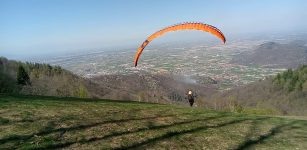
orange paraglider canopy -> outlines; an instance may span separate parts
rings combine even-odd
[[[136,67],[140,56],[145,47],[153,40],[158,37],[161,36],[166,33],[169,32],[180,30],[198,30],[211,33],[212,34],[221,39],[224,43],[226,42],[226,38],[225,37],[221,31],[215,27],[207,24],[201,23],[181,23],[183,24],[178,24],[173,26],[167,27],[161,30],[156,32],[147,38],[138,49],[135,55],[134,62],[135,67]]]

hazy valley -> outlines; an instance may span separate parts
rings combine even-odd
[[[249,39],[244,40],[240,39],[227,43],[227,46],[222,44],[213,43],[181,44],[167,44],[156,46],[157,45],[150,46],[145,50],[137,68],[133,67],[133,58],[135,53],[135,49],[100,51],[99,50],[86,53],[67,55],[45,60],[39,60],[40,62],[49,63],[55,65],[59,65],[79,75],[87,78],[91,78],[103,75],[125,75],[137,73],[164,74],[179,76],[183,76],[186,82],[204,84],[213,86],[220,90],[229,89],[256,81],[265,79],[266,77],[274,75],[285,70],[290,67],[294,68],[302,64],[307,63],[307,49],[301,41],[300,45],[290,44],[283,48],[284,54],[274,50],[279,47],[283,47],[282,43],[292,43],[298,39],[288,38],[281,38],[275,41],[273,47],[263,48],[273,43],[269,40]],[[299,55],[303,59],[288,59],[286,53],[293,53],[293,55]],[[268,55],[272,57],[278,57],[280,61],[275,61],[276,59],[267,58]],[[263,61],[260,63],[252,63],[247,61],[257,61],[255,60]],[[299,52],[294,54],[293,48],[295,50],[299,49]],[[265,58],[272,60],[264,62]],[[269,51],[264,54],[265,50]],[[183,45],[180,47],[177,45]],[[275,64],[272,63],[274,60]],[[249,55],[251,53],[254,55]]]

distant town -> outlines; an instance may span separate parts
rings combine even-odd
[[[252,39],[254,40],[239,40],[228,42],[226,47],[224,44],[217,43],[205,44],[189,44],[185,46],[179,47],[175,45],[171,45],[149,46],[145,49],[137,67],[133,67],[133,60],[136,50],[132,49],[108,51],[96,51],[83,54],[63,56],[44,61],[54,65],[59,65],[81,76],[90,78],[94,76],[116,74],[128,74],[142,72],[147,72],[155,74],[159,73],[164,74],[170,74],[186,76],[193,82],[204,84],[208,84],[205,80],[209,79],[215,81],[209,83],[215,85],[221,90],[226,90],[238,86],[247,84],[254,81],[261,80],[269,76],[276,75],[276,74],[285,70],[285,68],[272,68],[256,65],[250,65],[250,66],[231,63],[231,60],[239,54],[246,51],[250,51],[266,41]],[[281,41],[285,41],[285,39],[278,39]]]

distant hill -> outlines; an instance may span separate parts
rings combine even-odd
[[[307,46],[304,46],[305,42],[300,41],[297,41],[286,44],[282,44],[274,42],[269,42],[259,45],[255,50],[251,51],[244,52],[235,56],[230,63],[234,63],[244,65],[258,65],[267,67],[280,68],[295,68],[301,65],[306,64],[307,64]]]

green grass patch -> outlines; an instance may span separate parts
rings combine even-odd
[[[306,149],[307,145],[306,141],[307,137],[307,121],[303,120],[257,115],[262,113],[245,114],[225,112],[220,112],[198,108],[192,108],[180,106],[159,104],[143,103],[127,101],[120,101],[89,99],[67,98],[32,96],[0,95],[0,149],[109,149]],[[244,110],[249,113],[262,111],[256,110]],[[263,110],[265,114],[268,114],[267,110]]]

